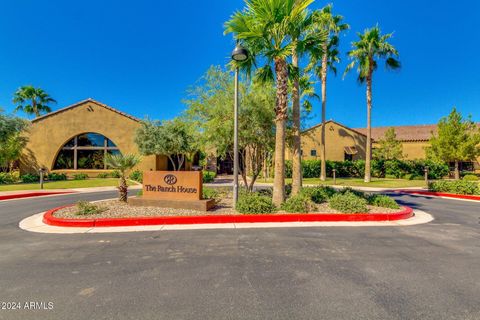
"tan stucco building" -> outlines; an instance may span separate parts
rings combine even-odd
[[[104,160],[106,153],[139,154],[137,146],[134,141],[136,131],[140,124],[140,120],[92,99],[88,99],[34,119],[27,134],[28,143],[20,160],[20,171],[25,172],[34,172],[44,167],[49,172],[61,172],[70,175],[81,172],[93,176],[109,171],[105,164]],[[142,162],[138,165],[137,169],[146,171],[151,170],[168,170],[167,156],[147,156],[142,158]]]
[[[326,159],[334,161],[365,159],[366,132],[366,128],[350,128],[331,120],[326,123]],[[426,151],[429,146],[429,141],[433,133],[437,133],[437,125],[417,125],[415,126],[400,126],[378,127],[372,128],[372,138],[373,148],[378,147],[378,141],[384,138],[386,131],[390,128],[394,129],[398,140],[402,143],[404,160],[426,159]],[[302,132],[302,154],[304,160],[309,160],[320,159],[320,151],[321,123]],[[475,160],[477,161],[461,163],[461,170],[480,172],[480,157]],[[292,156],[290,149],[286,156],[287,160],[291,160]]]

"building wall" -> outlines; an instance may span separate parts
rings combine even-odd
[[[132,119],[114,111],[108,109],[92,101],[88,101],[80,105],[38,120],[33,122],[27,134],[29,141],[20,162],[20,168],[22,172],[33,172],[42,167],[47,168],[50,172],[53,168],[55,159],[58,153],[65,143],[75,136],[84,133],[92,132],[101,134],[112,140],[123,154],[140,154],[134,140],[136,130],[140,125],[140,123]],[[138,165],[137,169],[146,171],[151,170],[166,170],[166,157],[147,156],[142,158],[142,162]],[[96,174],[100,170],[91,170],[91,174]],[[73,170],[57,170],[64,172]],[[85,172],[90,170],[79,170],[78,171]]]
[[[348,128],[342,126],[334,122],[327,122],[325,135],[326,141],[326,156],[327,160],[337,161],[341,161],[345,160],[345,147],[355,147],[358,153],[353,156],[353,160],[361,159],[365,159],[365,153],[366,137]],[[303,160],[320,160],[320,148],[321,126],[317,126],[303,133],[302,134],[302,142]],[[291,150],[288,150],[286,156],[287,161],[292,159],[292,154]],[[311,150],[316,150],[317,156],[311,156]]]

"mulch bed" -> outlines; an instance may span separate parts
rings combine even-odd
[[[175,216],[194,216],[217,215],[232,215],[239,214],[232,208],[232,198],[224,198],[217,203],[216,207],[212,210],[207,212],[201,211],[181,209],[150,207],[134,207],[116,200],[99,201],[95,203],[99,208],[103,209],[102,213],[89,215],[78,215],[76,206],[64,208],[55,212],[54,216],[59,218],[80,219],[118,218],[135,217]],[[317,206],[315,210],[309,213],[323,213],[344,214],[329,207],[328,203],[324,203]],[[368,206],[369,213],[392,213],[399,212],[403,209],[392,209]],[[279,210],[276,214],[289,214]]]

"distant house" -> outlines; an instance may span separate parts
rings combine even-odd
[[[326,122],[326,159],[334,161],[365,159],[366,128],[350,128],[331,120]],[[411,126],[399,126],[377,127],[372,127],[372,138],[373,148],[378,147],[378,141],[384,138],[386,131],[390,128],[394,128],[398,140],[402,143],[404,158],[408,160],[422,159],[426,159],[426,149],[430,146],[429,141],[433,133],[437,132],[437,125],[415,125]],[[320,140],[322,123],[307,129],[302,132],[302,158],[305,160],[320,159]],[[461,163],[461,170],[480,172],[480,157],[474,161]],[[292,155],[291,149],[286,152],[286,159],[291,161]]]

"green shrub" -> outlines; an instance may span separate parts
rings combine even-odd
[[[477,181],[479,180],[478,176],[477,176],[473,174],[468,174],[464,176],[463,179],[463,180],[468,181]]]
[[[202,191],[202,195],[203,199],[214,199],[216,203],[219,199],[219,194],[220,194],[217,190],[213,188],[203,187]]]
[[[77,208],[78,210],[76,214],[79,215],[89,215],[98,214],[106,210],[105,208],[101,208],[98,206],[94,204],[90,203],[86,201],[80,201],[78,202],[77,203]]]
[[[0,172],[0,184],[12,184],[18,181],[18,177],[17,177],[13,174],[12,173]]]
[[[368,211],[367,204],[367,199],[358,196],[351,192],[346,192],[344,193],[340,193],[335,195],[330,199],[329,203],[330,207],[343,213],[365,213]]]
[[[287,212],[292,213],[307,213],[312,210],[314,206],[313,205],[312,201],[308,195],[304,194],[299,194],[297,195],[289,198],[282,204],[281,209]]]
[[[263,188],[265,189],[261,189],[257,190],[257,192],[259,195],[266,196],[271,198],[273,196],[273,192],[272,188]]]
[[[40,181],[40,176],[36,174],[25,174],[21,176],[21,181],[24,183],[35,183]]]
[[[143,190],[139,190],[136,194],[136,196],[143,196]]]
[[[364,192],[357,190],[354,189],[350,187],[344,187],[344,188],[337,192],[341,193],[339,194],[344,194],[349,193],[353,194],[361,198],[367,198],[367,196]]]
[[[214,182],[215,176],[216,178],[216,173],[211,171],[203,171],[203,183],[210,183]]]
[[[67,180],[67,175],[64,173],[50,173],[49,175],[48,173],[47,179],[50,181],[63,181]]]
[[[285,187],[285,194],[287,197],[291,195],[292,189],[292,184],[290,183],[288,184],[286,184]]]
[[[110,177],[109,173],[105,173],[107,172],[103,173],[99,173],[97,176],[97,178],[104,179],[108,178]]]
[[[393,209],[399,209],[400,207],[395,200],[390,197],[386,196],[387,195],[371,194],[367,199],[368,204],[374,206]]]
[[[120,178],[121,174],[119,170],[114,170],[110,173],[110,177],[113,178]]]
[[[84,173],[80,173],[78,174],[74,174],[73,177],[74,180],[84,180],[88,179],[88,175]]]
[[[237,211],[243,214],[267,214],[276,211],[276,209],[272,202],[272,199],[269,197],[263,196],[256,193],[247,193],[240,196],[236,206]]]
[[[143,172],[139,170],[134,170],[136,171],[131,172],[129,176],[129,179],[142,183],[143,181]]]
[[[336,193],[334,189],[330,187],[329,188],[325,187],[307,187],[302,189],[301,193],[309,198],[315,203],[320,204],[325,202],[332,196]],[[332,192],[333,189],[333,194]]]
[[[440,180],[433,182],[429,183],[429,190],[435,192],[441,192],[457,194],[470,195],[476,195],[480,194],[480,188],[478,183],[474,181],[462,180]]]

